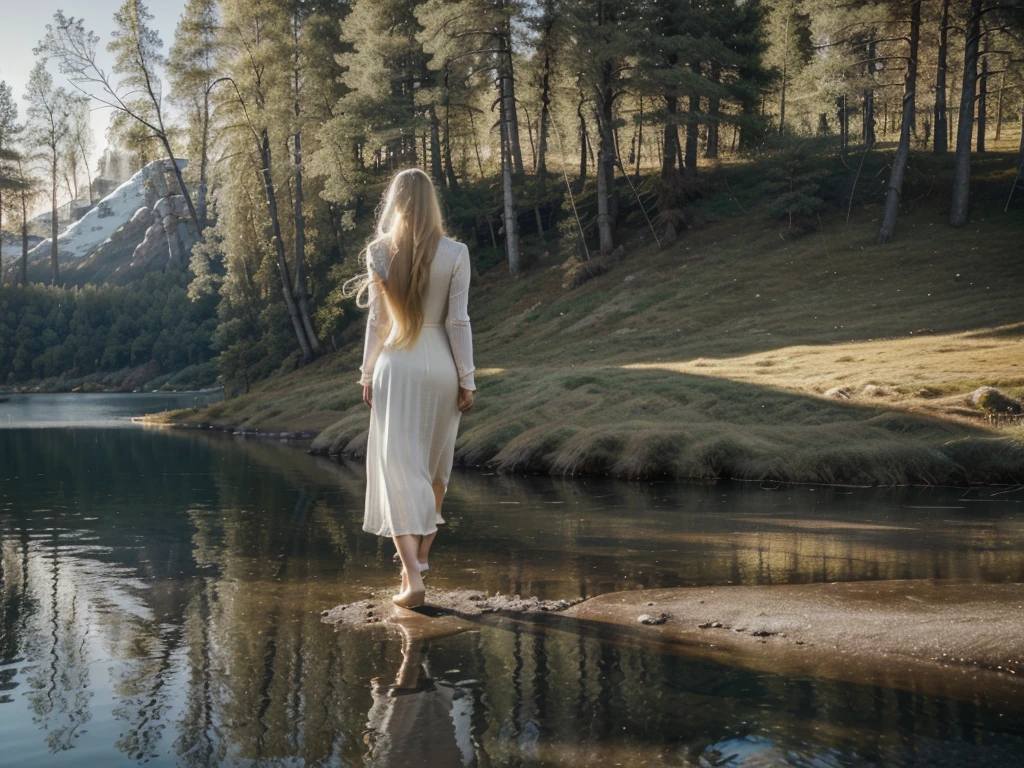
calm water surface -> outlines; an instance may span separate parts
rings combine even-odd
[[[114,427],[132,426],[131,417],[189,407],[206,405],[224,399],[220,389],[197,392],[173,393],[86,393],[0,394],[0,415],[0,428],[44,428],[73,425],[77,426]]]
[[[280,766],[577,766],[918,766],[1017,765],[1024,754],[1024,701],[948,698],[919,692],[746,670],[579,631],[496,622],[469,633],[426,641],[382,631],[338,632],[320,621],[318,611],[396,582],[391,546],[361,531],[363,468],[313,459],[288,446],[134,428],[52,426],[0,429],[0,766],[215,765]],[[820,489],[518,478],[463,472],[454,477],[432,566],[431,585],[569,598],[617,590],[701,584],[764,584],[895,578],[957,578],[988,582],[1024,581],[1024,490]],[[126,415],[120,395],[82,400],[90,424]],[[135,395],[139,413],[156,403]]]

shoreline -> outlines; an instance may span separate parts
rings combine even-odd
[[[0,389],[0,396],[4,397],[55,394],[74,394],[91,395],[95,394],[118,395],[145,394],[205,394],[224,391],[223,386],[201,388],[171,389],[143,390],[127,390],[115,388],[100,388],[84,391],[80,387],[70,388],[38,389],[40,388],[26,389],[20,387],[16,389]]]
[[[1024,712],[1024,583],[984,584],[944,580],[908,580],[823,583],[804,585],[692,587],[607,593],[581,601],[545,601],[460,590],[428,590],[428,606],[413,611],[393,607],[388,591],[370,591],[366,599],[322,611],[322,621],[349,630],[410,628],[433,637],[473,630],[481,624],[501,627],[503,622],[526,622],[551,631],[573,633],[617,643],[641,643],[660,653],[680,654],[796,679],[812,677],[967,700],[982,694]]]
[[[552,477],[603,477],[627,480],[664,480],[685,483],[702,483],[733,482],[770,484],[774,487],[797,486],[858,488],[937,487],[960,488],[1017,486],[1021,481],[1014,476],[1001,480],[988,479],[958,483],[940,482],[905,482],[899,483],[823,481],[770,477],[749,477],[653,474],[631,476],[599,471],[563,473],[539,470],[533,467],[503,466],[494,460],[471,464],[461,460],[457,449],[454,467],[465,470],[488,469],[511,475],[540,475]],[[132,417],[131,421],[151,427],[188,431],[210,431],[241,438],[293,443],[296,448],[303,448],[308,455],[340,461],[344,460],[365,461],[365,451],[355,450],[332,452],[330,441],[325,441],[323,436],[331,434],[329,429],[275,430],[256,427],[244,428],[238,425],[208,421],[194,421],[176,420],[178,416],[193,415],[194,411],[171,411]]]

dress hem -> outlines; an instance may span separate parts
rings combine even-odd
[[[389,532],[385,529],[380,529],[376,530],[369,528],[363,527],[362,531],[383,537],[390,538],[397,536],[410,535],[426,536],[438,532],[438,528],[437,524],[433,529],[422,533],[417,531],[411,531],[399,533]]]

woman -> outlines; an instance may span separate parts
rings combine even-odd
[[[360,282],[356,304],[369,308],[361,378],[364,401],[371,409],[367,456],[367,487],[363,528],[369,532],[393,538],[403,565],[401,592],[392,598],[398,606],[410,608],[424,604],[425,590],[421,573],[429,568],[428,555],[442,519],[440,511],[452,467],[455,440],[461,413],[474,406],[474,386],[471,332],[467,310],[470,265],[467,247],[444,236],[440,210],[430,178],[418,168],[398,172],[389,185],[378,221],[377,235],[367,248],[368,273]]]

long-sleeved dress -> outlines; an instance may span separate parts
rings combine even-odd
[[[423,329],[413,344],[404,348],[393,348],[383,334],[387,311],[378,283],[371,283],[367,326],[360,384],[372,386],[372,405],[366,458],[367,478],[363,530],[382,536],[425,535],[435,532],[444,519],[437,513],[433,483],[439,481],[447,488],[452,467],[455,442],[461,414],[457,407],[459,387],[475,390],[471,329],[467,311],[470,265],[467,245],[442,237],[432,261],[425,300]],[[369,276],[386,280],[390,253],[389,244],[380,241],[368,249]]]

